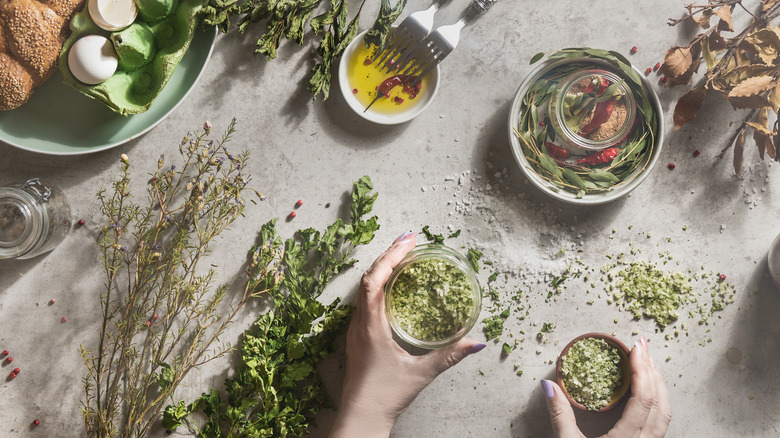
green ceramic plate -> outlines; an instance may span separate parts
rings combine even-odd
[[[188,50],[165,87],[149,110],[144,113],[125,117],[116,114],[101,102],[89,98],[63,83],[62,75],[58,71],[45,83],[35,91],[29,101],[15,110],[0,112],[0,141],[30,151],[54,155],[75,155],[92,153],[111,148],[138,137],[150,130],[172,113],[185,98],[204,70],[213,49],[217,29],[211,28],[205,31],[197,30]]]

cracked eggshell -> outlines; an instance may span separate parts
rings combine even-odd
[[[76,79],[83,83],[91,85],[102,83],[113,75],[117,68],[118,64],[118,58],[112,43],[105,37],[98,35],[87,35],[74,43],[68,54],[68,66],[71,72]]]
[[[88,0],[89,14],[93,21],[101,28],[108,31],[117,31],[125,28],[131,25],[137,16],[137,8],[134,0]]]

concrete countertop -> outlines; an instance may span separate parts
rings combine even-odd
[[[669,437],[778,437],[779,380],[780,292],[769,280],[765,254],[780,228],[778,164],[759,160],[749,141],[742,176],[735,175],[729,159],[716,158],[742,115],[719,97],[709,96],[699,117],[680,131],[673,132],[671,110],[684,88],[664,89],[654,81],[666,112],[667,136],[658,166],[631,196],[604,206],[580,208],[553,201],[530,184],[515,163],[509,147],[507,120],[510,103],[536,52],[588,45],[628,53],[633,45],[640,50],[629,58],[640,70],[660,62],[667,47],[685,42],[697,29],[666,26],[667,18],[682,15],[682,1],[521,2],[504,0],[464,32],[460,45],[442,65],[442,86],[431,108],[410,123],[393,127],[371,125],[349,111],[334,82],[328,101],[312,101],[306,90],[312,48],[283,43],[276,61],[252,56],[253,34],[220,36],[206,73],[180,108],[148,134],[109,151],[78,157],[56,157],[30,153],[0,144],[0,186],[40,175],[62,187],[71,201],[74,220],[85,219],[55,251],[32,260],[0,261],[0,349],[9,348],[23,373],[14,380],[5,378],[13,366],[0,367],[0,436],[70,437],[84,435],[81,408],[83,366],[78,346],[94,344],[100,326],[99,301],[103,281],[94,240],[101,219],[94,193],[118,176],[119,154],[128,154],[138,184],[155,168],[160,153],[173,160],[182,135],[209,120],[219,134],[235,116],[239,126],[231,147],[252,151],[246,172],[268,200],[247,206],[246,215],[213,244],[212,260],[225,280],[238,273],[248,240],[270,217],[286,218],[297,199],[305,200],[294,221],[279,221],[284,237],[303,227],[323,228],[337,217],[351,183],[362,175],[370,175],[380,196],[373,210],[382,225],[374,241],[356,252],[361,262],[329,285],[323,299],[354,294],[360,274],[400,233],[427,225],[438,232],[462,229],[460,237],[448,241],[452,246],[480,248],[495,266],[479,272],[483,285],[492,272],[499,272],[499,290],[506,295],[520,289],[531,312],[526,320],[508,319],[506,334],[525,341],[507,359],[501,356],[501,343],[493,344],[442,375],[424,390],[395,426],[393,437],[544,437],[551,432],[540,380],[554,376],[553,359],[570,339],[589,331],[613,332],[630,346],[639,333],[647,337],[670,390],[674,415]],[[662,269],[696,273],[724,273],[737,290],[736,301],[701,327],[684,307],[680,321],[689,324],[689,334],[667,340],[650,320],[632,320],[631,314],[588,292],[587,283],[569,278],[561,294],[547,301],[550,277],[579,259],[595,269],[609,262],[605,256],[632,250],[642,251],[635,259],[659,262],[659,251],[673,257]],[[223,359],[201,369],[184,382],[180,394],[188,400],[222,381],[230,361]],[[328,387],[336,397],[342,376],[343,349],[323,371]],[[223,339],[235,342],[258,314],[248,310]],[[580,418],[584,430],[596,433],[615,420],[594,415]],[[458,0],[444,8],[437,20],[451,23],[467,2]],[[312,435],[324,436],[335,414],[324,410]],[[546,344],[537,342],[535,335],[544,321],[557,323]],[[378,6],[368,3],[362,30],[369,26]],[[406,13],[427,7],[428,1],[410,0]],[[471,336],[484,341],[479,324]],[[29,427],[35,417],[43,422],[39,428]]]

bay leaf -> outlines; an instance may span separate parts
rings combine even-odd
[[[716,58],[717,54],[716,52],[710,49],[710,38],[705,38],[702,43],[702,53],[705,64],[708,70],[712,69],[716,62]]]
[[[557,176],[559,179],[562,178],[562,173],[561,169],[553,159],[548,155],[543,153],[539,155],[539,159],[541,166],[551,174]]]
[[[776,85],[774,76],[763,75],[762,76],[750,77],[741,82],[737,85],[728,93],[727,98],[734,108],[760,108],[768,105],[767,99],[763,94]]]
[[[767,144],[772,144],[771,137],[759,131],[754,131],[753,138],[757,147],[759,154],[760,159],[763,160],[765,155],[765,151],[767,150]]]
[[[620,181],[617,176],[608,171],[601,169],[595,169],[587,175],[594,181],[599,182],[616,183]]]
[[[586,191],[584,190],[579,190],[576,195],[576,198],[579,199],[583,198],[586,193]]]
[[[714,15],[720,18],[718,25],[718,30],[725,30],[733,32],[734,30],[732,21],[731,10],[729,6],[725,5],[720,8],[714,11]]]
[[[703,29],[708,29],[710,26],[710,19],[713,15],[713,11],[706,9],[701,12],[701,14],[697,16],[698,15],[691,14],[691,18]]]
[[[716,52],[716,53],[725,50],[727,47],[727,43],[725,39],[721,35],[719,32],[715,31],[707,38],[709,45],[710,50]]]
[[[743,163],[744,141],[744,131],[741,131],[734,145],[733,165],[736,173],[739,174],[741,173]]]
[[[606,189],[610,188],[614,185],[612,182],[604,181],[596,181],[594,184],[599,187],[602,188],[606,188]]]
[[[568,168],[562,168],[562,172],[564,179],[568,181],[568,182],[582,190],[587,191],[587,187],[583,179],[577,174],[572,170]]]
[[[684,125],[693,119],[702,106],[706,96],[706,90],[702,85],[691,89],[682,96],[678,101],[674,110],[674,120],[675,130],[679,130]]]
[[[530,59],[529,65],[535,64],[537,62],[543,58],[545,54],[544,52],[539,52]]]
[[[780,82],[779,82],[772,91],[769,96],[769,103],[774,111],[779,114],[780,110]]]
[[[697,71],[700,61],[701,43],[699,42],[689,46],[683,47],[675,46],[671,48],[666,52],[663,63],[659,71],[666,76],[666,86],[685,85],[689,84],[692,76]]]

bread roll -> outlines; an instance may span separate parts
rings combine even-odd
[[[8,110],[16,108],[26,102],[32,93],[33,89],[49,78],[56,68],[57,59],[63,44],[69,32],[69,23],[73,14],[84,6],[84,0],[0,0],[0,110]]]

